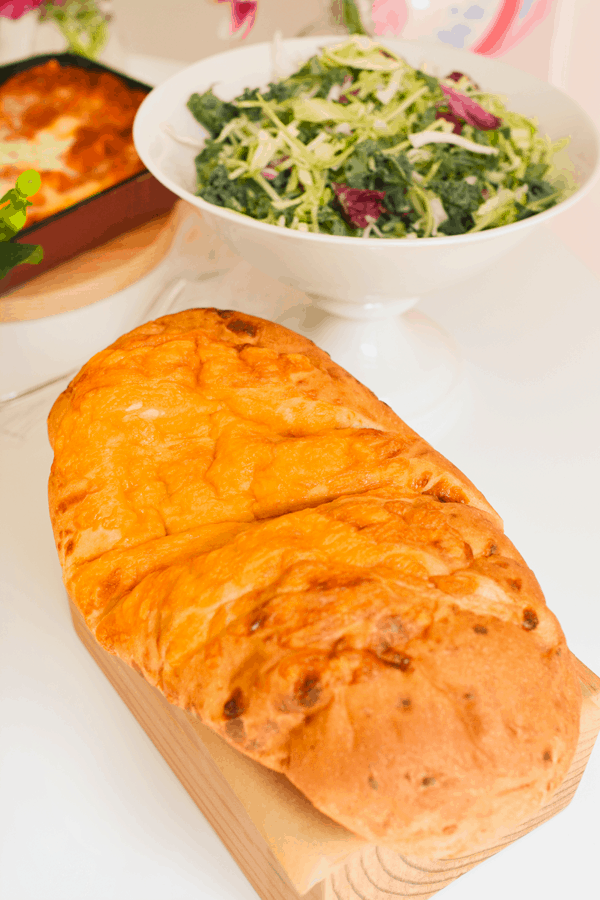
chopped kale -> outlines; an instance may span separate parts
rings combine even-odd
[[[198,195],[210,203],[240,212],[258,219],[263,219],[268,216],[270,209],[270,202],[268,197],[257,183],[252,178],[245,181],[238,179],[234,181],[229,179],[227,169],[219,164],[212,172],[208,181]]]
[[[436,92],[439,87],[439,80],[436,78],[427,74],[421,70],[416,70],[415,75],[421,80],[425,82],[428,87],[430,92]]]
[[[414,131],[421,131],[427,129],[436,119],[437,110],[435,106],[430,106],[420,114],[418,116],[415,123]]]
[[[188,101],[188,108],[198,122],[206,128],[213,138],[217,137],[226,123],[238,115],[238,111],[235,105],[220,100],[210,89],[202,95],[194,93]]]
[[[188,108],[211,135],[196,158],[198,195],[206,201],[277,226],[334,235],[397,238],[463,234],[522,220],[554,205],[569,194],[573,188],[558,189],[553,183],[552,156],[564,142],[553,144],[541,136],[531,121],[505,109],[497,96],[483,93],[469,83],[458,91],[455,80],[439,79],[413,68],[386,49],[372,43],[366,48],[352,40],[308,60],[295,74],[262,88],[248,87],[232,102],[221,101],[211,90],[190,97]],[[437,116],[453,101],[455,109],[466,111],[448,120]],[[437,140],[424,143],[420,133],[435,131]]]
[[[219,159],[222,149],[222,145],[214,141],[209,140],[200,154],[196,157],[195,162],[198,180],[200,184],[206,183],[212,172],[219,163]]]
[[[471,215],[462,208],[449,204],[444,207],[448,217],[438,228],[439,232],[448,236],[462,234],[466,233],[474,227],[474,221]]]
[[[523,179],[525,183],[537,182],[542,180],[546,174],[549,168],[547,164],[538,163],[534,164],[529,164],[526,169]]]
[[[528,201],[535,201],[547,198],[555,193],[556,189],[553,185],[546,181],[533,179],[528,182],[528,190],[527,195]]]
[[[463,212],[472,212],[478,209],[482,202],[481,188],[476,184],[472,185],[462,180],[446,180],[434,179],[430,184],[431,189],[438,194],[447,212],[451,207],[455,207]]]
[[[330,69],[315,83],[318,84],[319,88],[315,96],[322,98],[326,98],[333,87],[337,85],[342,86],[345,80],[353,79],[353,73],[348,67],[339,67]]]
[[[268,101],[274,101],[275,103],[279,103],[290,98],[294,94],[293,90],[289,84],[285,82],[280,82],[278,83],[271,83],[268,85],[268,89],[263,95],[264,99]]]
[[[533,216],[536,214],[535,211],[529,209],[516,201],[515,206],[517,211],[516,222]]]
[[[247,119],[251,121],[258,122],[262,119],[262,113],[259,107],[248,107],[241,110]],[[236,99],[237,101],[252,102],[258,100],[259,92],[258,88],[251,89],[247,87],[240,96]],[[236,114],[240,114],[238,110]]]
[[[319,208],[318,215],[318,221],[321,232],[330,234],[344,236],[352,236],[354,230],[346,222],[342,216],[338,208],[334,208],[330,206],[324,206]]]

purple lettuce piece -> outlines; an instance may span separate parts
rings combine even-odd
[[[343,184],[332,183],[333,188],[345,214],[353,226],[361,228],[365,228],[377,221],[381,215],[387,211],[381,202],[385,197],[385,192],[367,189],[355,189]]]
[[[277,177],[278,173],[275,168],[275,167],[288,160],[290,156],[281,156],[276,159],[272,160],[267,167],[262,170],[261,175],[270,181],[274,180]]]
[[[502,123],[501,119],[488,112],[472,99],[447,86],[440,84],[441,89],[446,97],[450,113],[468,124],[481,130],[490,130],[497,129]]]
[[[480,88],[468,75],[459,71],[454,71],[447,75],[445,80],[451,80],[457,83],[463,79],[467,79],[467,83],[473,88],[477,90]]]
[[[344,105],[350,103],[349,96],[355,96],[359,94],[361,88],[356,88],[350,91],[347,89],[352,86],[353,80],[351,76],[345,76],[344,81],[341,87],[342,89],[342,93],[338,101]]]
[[[461,134],[463,126],[463,124],[460,119],[448,111],[441,110],[436,113],[436,119],[443,119],[453,124],[453,133],[457,134]]]

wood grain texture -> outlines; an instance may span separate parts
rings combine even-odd
[[[180,717],[173,716],[174,709],[157,690],[119,659],[103,650],[87,628],[79,611],[71,604],[71,612],[76,632],[102,670],[225,845],[262,900],[297,900],[300,896],[277,861],[208,751],[190,728],[185,726],[185,713],[179,709]],[[323,900],[323,885],[317,885],[303,896],[308,900]]]
[[[0,299],[0,322],[12,322],[32,320],[75,310],[106,298],[139,280],[160,262],[168,252],[184,217],[188,215],[189,205],[180,200],[173,209],[141,226],[91,250],[87,251],[28,282]]]
[[[417,860],[386,848],[370,846],[356,853],[326,880],[324,900],[388,900],[391,894],[395,898],[416,897],[427,900],[465,873],[548,820],[566,807],[574,796],[590,756],[600,729],[600,679],[572,654],[582,690],[583,699],[580,736],[576,752],[566,778],[549,803],[542,807],[538,815],[506,835],[493,847],[473,855],[451,860]]]
[[[583,695],[580,736],[573,763],[561,787],[535,817],[501,838],[494,847],[459,859],[433,860],[412,859],[390,848],[363,844],[355,848],[349,843],[349,853],[341,864],[332,866],[321,882],[310,887],[293,871],[290,878],[273,851],[278,842],[269,841],[257,826],[252,809],[243,791],[234,789],[229,752],[229,771],[219,753],[221,740],[184,711],[174,706],[132,669],[99,645],[85,624],[79,611],[71,603],[71,613],[77,634],[232,855],[262,900],[296,900],[302,895],[308,900],[389,900],[389,896],[430,898],[471,869],[552,817],[567,806],[576,791],[600,730],[600,678],[573,656]],[[240,764],[258,765],[238,754]]]

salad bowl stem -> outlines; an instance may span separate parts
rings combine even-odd
[[[413,308],[419,300],[415,297],[375,302],[366,299],[362,304],[314,295],[309,295],[315,305],[324,315],[306,317],[301,329],[304,334],[329,353],[333,360],[343,367],[384,401],[405,421],[425,438],[434,438],[449,427],[460,413],[464,400],[465,387],[460,354],[452,338],[428,317]]]

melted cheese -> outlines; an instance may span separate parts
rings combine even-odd
[[[54,60],[14,76],[0,87],[0,197],[12,188],[20,172],[33,168],[42,174],[42,186],[28,212],[27,225],[34,224],[143,170],[143,166],[133,148],[132,127],[134,114],[146,93],[128,89],[118,77],[108,73],[91,73],[77,67],[62,67]]]
[[[0,167],[13,166],[22,170],[33,168],[39,171],[62,171],[68,174],[72,173],[64,159],[64,154],[72,145],[74,141],[74,135],[61,139],[56,137],[52,132],[41,130],[32,141],[22,140],[0,140]]]

